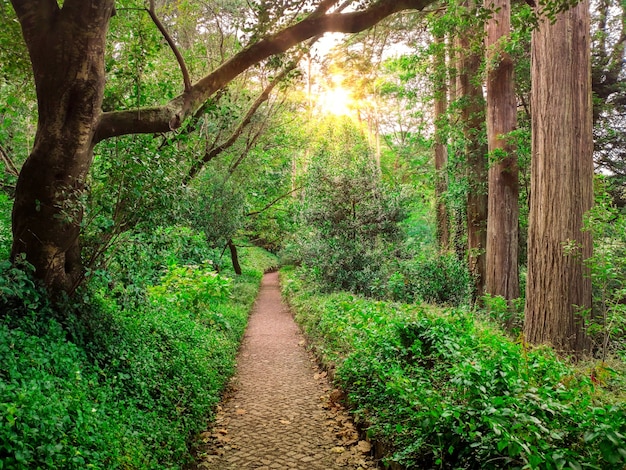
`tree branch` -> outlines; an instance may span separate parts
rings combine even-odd
[[[277,203],[281,200],[294,193],[297,191],[301,190],[304,186],[299,186],[280,196],[259,210],[247,213],[246,216],[252,216],[257,215],[263,212],[271,207]]]
[[[262,104],[269,99],[271,93],[277,84],[283,80],[296,66],[296,61],[287,67],[269,83],[248,110],[244,118],[232,133],[227,140],[220,144],[209,149],[202,158],[193,164],[183,182],[184,185],[188,184],[190,180],[194,178],[203,167],[207,163],[229,148],[235,143],[242,133],[245,127],[249,125],[253,117]]]
[[[308,39],[326,32],[356,33],[365,30],[390,15],[408,9],[421,10],[436,0],[380,0],[366,10],[347,13],[335,13],[323,15],[315,13],[298,23],[245,48],[231,59],[191,86],[191,89],[175,98],[163,107],[126,111],[110,112],[102,114],[94,139],[94,143],[111,137],[129,134],[166,132],[178,128],[184,119],[191,114],[214,93],[251,66],[275,54],[283,52],[295,45]]]
[[[6,168],[6,172],[13,176],[17,177],[19,176],[19,172],[16,167],[15,165],[7,153],[1,145],[0,146],[0,158],[4,163]]]
[[[184,86],[185,92],[189,92],[191,88],[191,82],[188,70],[183,57],[169,33],[156,14],[154,0],[150,0],[150,6],[147,10],[152,20],[159,30],[172,50],[177,60],[183,76]]]

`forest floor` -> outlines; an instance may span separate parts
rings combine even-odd
[[[368,442],[360,440],[354,424],[340,401],[341,391],[332,388],[325,372],[320,371],[313,356],[305,349],[305,341],[293,319],[291,312],[281,300],[278,273],[268,273],[264,277],[239,354],[237,372],[218,411],[213,428],[201,434],[201,446],[195,468],[220,470],[239,469],[304,469],[308,470],[351,469],[375,469],[376,465],[370,457],[370,446]]]

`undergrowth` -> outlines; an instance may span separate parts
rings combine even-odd
[[[194,260],[169,253],[167,267],[153,266],[160,273],[152,286],[135,286],[136,300],[130,303],[123,301],[115,279],[95,278],[75,299],[61,307],[52,307],[29,275],[27,266],[11,267],[8,262],[0,265],[0,440],[0,469],[149,469],[182,468],[190,459],[189,445],[194,434],[205,428],[226,382],[233,372],[235,357],[263,271],[275,263],[275,259],[256,249],[245,249],[241,251],[244,274],[236,277],[227,271],[219,275],[207,264],[178,264]],[[124,283],[124,290],[133,287]]]
[[[347,393],[356,415],[367,427],[369,436],[390,450],[388,461],[395,461],[410,469],[557,469],[568,468],[623,469],[626,462],[626,416],[623,401],[610,392],[611,374],[605,370],[604,385],[559,359],[547,348],[531,348],[513,341],[497,329],[479,321],[469,311],[374,301],[345,293],[323,295],[307,290],[293,271],[282,270],[283,290],[296,312],[296,318],[327,365],[335,368],[336,378]]]

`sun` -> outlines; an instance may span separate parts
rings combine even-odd
[[[351,105],[353,101],[350,91],[340,86],[329,89],[322,93],[320,101],[320,105],[322,112],[338,116],[345,116],[351,113]]]

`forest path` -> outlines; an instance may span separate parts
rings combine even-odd
[[[219,408],[214,428],[200,435],[205,447],[200,452],[196,468],[220,470],[249,469],[304,469],[309,470],[346,469],[375,469],[375,465],[369,457],[369,443],[359,440],[351,420],[342,406],[333,400],[340,393],[331,387],[325,373],[320,372],[312,355],[305,350],[305,342],[289,310],[281,300],[278,272],[264,275],[257,300],[253,309],[239,355],[237,372],[231,383],[229,392]]]

